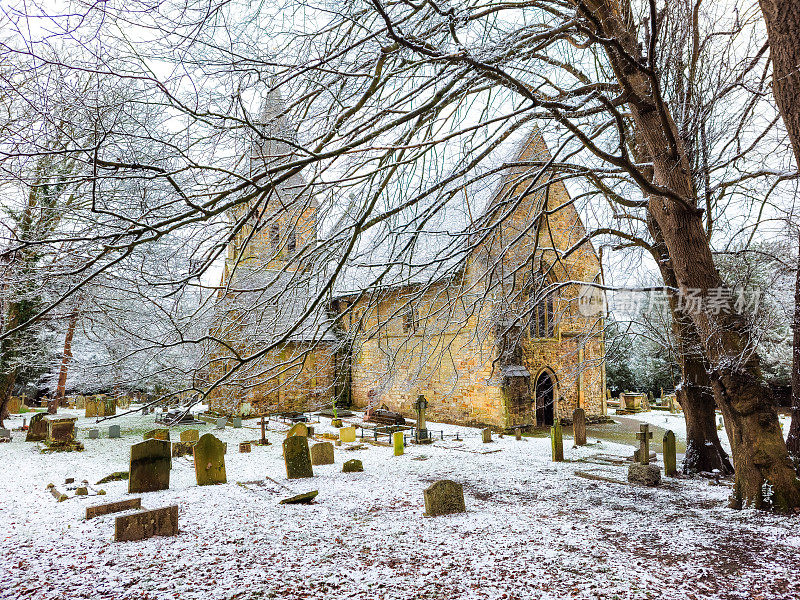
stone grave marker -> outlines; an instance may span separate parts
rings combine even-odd
[[[661,478],[661,473],[658,466],[650,464],[643,464],[635,462],[628,467],[628,482],[642,484],[648,486],[656,486],[660,484]]]
[[[321,442],[311,446],[310,451],[311,463],[313,466],[334,464],[334,448],[332,443],[328,442]]]
[[[159,428],[146,432],[143,436],[144,440],[153,439],[165,441],[170,441],[170,434],[169,429],[165,428]]]
[[[294,425],[287,431],[286,436],[288,438],[294,436],[299,436],[308,437],[309,433],[308,427],[303,423],[298,423]]]
[[[201,486],[207,485],[222,484],[227,483],[224,458],[225,450],[224,444],[217,438],[209,433],[205,433],[193,447],[195,468],[197,484]]]
[[[90,429],[88,433],[88,438],[91,439],[99,439],[100,432],[99,429]]]
[[[11,396],[8,404],[7,405],[7,409],[10,414],[16,414],[20,413],[22,405],[22,401],[21,397],[17,396]]]
[[[578,446],[586,445],[586,417],[584,409],[580,408],[576,408],[573,413],[573,430],[574,444]]]
[[[314,498],[319,494],[318,489],[313,491],[304,493],[293,496],[289,498],[284,499],[278,502],[279,505],[290,504],[308,504],[312,502]]]
[[[425,515],[432,517],[466,512],[463,490],[463,485],[450,480],[442,480],[434,483],[424,490]]]
[[[650,454],[649,443],[653,435],[651,431],[649,431],[649,424],[640,424],[640,431],[635,435],[639,441],[640,445],[639,449],[635,452],[635,461],[645,465],[649,464]]]
[[[251,442],[247,441],[243,442],[239,442],[239,452],[242,453],[250,453],[251,451]]]
[[[152,438],[131,446],[131,451],[128,492],[132,494],[169,489],[169,485],[171,461],[171,450],[169,442]]]
[[[492,433],[491,428],[486,428],[482,430],[482,439],[483,443],[488,443],[492,442]]]
[[[516,441],[521,441],[522,439],[522,432],[520,428],[516,428],[515,431],[515,437]]]
[[[347,427],[343,427],[339,429],[339,435],[341,442],[346,443],[351,443],[356,441],[356,430],[355,426],[351,426]]]
[[[227,418],[225,417],[221,417],[216,420],[216,429],[219,430],[224,430],[226,426],[227,422]]]
[[[158,509],[139,512],[134,514],[117,517],[115,524],[115,542],[140,540],[158,536],[174,536],[178,534],[178,505]]]
[[[125,500],[104,504],[88,507],[86,509],[86,520],[96,517],[123,511],[137,509],[141,509],[141,498],[133,498]]]
[[[357,459],[352,459],[345,462],[343,466],[342,472],[348,473],[359,472],[363,472],[363,465],[361,460]]]
[[[0,428],[0,442],[10,442],[12,438],[11,437],[11,430],[9,429],[4,428]]]
[[[404,433],[401,431],[397,431],[392,434],[393,447],[394,451],[394,456],[400,456],[404,454]]]
[[[560,420],[556,419],[554,424],[551,428],[550,434],[551,440],[552,461],[557,462],[564,462],[562,430]]]
[[[47,437],[48,426],[46,421],[44,419],[46,415],[45,413],[36,413],[31,419],[26,437],[26,441],[44,441]]]
[[[75,441],[75,425],[77,421],[77,417],[66,417],[50,415],[45,418],[47,425],[47,434],[46,443],[56,445],[68,445]]]
[[[177,441],[171,443],[171,457],[181,457],[193,454],[193,448],[196,442],[187,442]]]
[[[197,442],[199,439],[199,430],[195,429],[191,429],[180,432],[180,442]]]
[[[676,438],[674,432],[670,431],[666,431],[663,437],[663,453],[664,471],[666,476],[671,477],[675,476],[677,472]]]
[[[110,427],[109,425],[108,436],[111,439],[121,438],[121,430],[119,425],[111,425]]]
[[[287,474],[287,479],[293,479],[313,477],[313,472],[307,437],[300,435],[293,435],[285,439],[283,443],[283,451]]]
[[[232,420],[232,424],[234,428],[241,428],[242,426],[242,417],[240,416],[236,416],[231,419]]]

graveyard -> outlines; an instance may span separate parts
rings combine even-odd
[[[510,598],[663,599],[704,598],[790,598],[800,596],[796,559],[800,546],[797,517],[729,509],[730,482],[665,474],[661,440],[664,430],[673,431],[681,449],[683,415],[645,411],[625,418],[650,427],[648,464],[661,474],[657,487],[628,482],[629,458],[641,442],[634,431],[609,437],[590,423],[585,445],[575,446],[572,425],[561,427],[563,461],[554,461],[553,443],[547,430],[500,435],[497,431],[427,422],[432,443],[418,444],[402,433],[378,438],[361,428],[363,413],[342,420],[343,430],[333,426],[331,417],[311,415],[308,423],[294,425],[275,419],[266,420],[263,446],[259,420],[160,427],[133,406],[131,412],[103,422],[74,409],[61,409],[59,417],[76,418],[76,439],[83,451],[44,453],[42,441],[25,441],[25,432],[12,431],[12,442],[0,445],[3,465],[14,465],[0,480],[0,510],[4,532],[0,542],[4,565],[2,598]],[[12,430],[22,425],[23,414],[7,420]],[[109,437],[109,425],[119,426],[119,437]],[[180,453],[181,444],[191,444],[192,452]],[[108,476],[129,471],[128,479]]]

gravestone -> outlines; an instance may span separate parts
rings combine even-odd
[[[649,464],[650,455],[649,442],[653,435],[649,430],[649,424],[640,424],[640,431],[636,435],[636,436],[640,443],[640,447],[635,454],[635,461],[645,465]]]
[[[18,396],[12,396],[9,401],[7,405],[7,409],[10,414],[19,414],[22,406],[22,399]]]
[[[159,428],[146,432],[143,436],[144,440],[155,439],[165,441],[170,441],[170,434],[169,429],[163,428]]]
[[[36,413],[31,419],[28,431],[26,437],[26,441],[43,441],[47,438],[48,424],[44,419],[46,415],[45,413]]]
[[[663,453],[664,471],[666,476],[671,477],[675,476],[677,472],[676,440],[675,435],[672,431],[666,431],[663,437]]]
[[[428,403],[424,395],[419,395],[417,400],[414,405],[414,408],[417,414],[417,419],[415,433],[415,443],[421,444],[424,443],[432,443],[426,424],[426,410],[428,406]]]
[[[332,443],[328,442],[322,442],[313,445],[310,449],[311,464],[314,466],[323,465],[334,464],[334,448]]]
[[[657,465],[648,464],[644,464],[633,462],[628,469],[628,482],[642,484],[648,486],[658,486],[661,480],[661,472]]]
[[[576,408],[573,413],[573,430],[574,444],[578,446],[586,445],[586,417],[584,409],[580,408]]]
[[[169,485],[171,461],[171,450],[169,442],[152,438],[131,446],[128,492],[132,494],[169,489]]]
[[[247,441],[243,442],[239,442],[239,452],[242,453],[250,453],[251,451],[251,442]]]
[[[108,437],[111,439],[120,438],[121,436],[121,430],[119,425],[110,425],[109,428],[108,433]]]
[[[283,451],[287,474],[287,479],[293,479],[313,477],[313,472],[307,437],[300,435],[293,435],[285,439],[283,443]]]
[[[347,427],[339,428],[339,439],[344,443],[350,443],[355,442],[356,438],[356,430],[355,426],[351,426]]]
[[[492,433],[491,428],[486,428],[482,430],[482,439],[483,443],[488,443],[492,442]]]
[[[363,465],[361,460],[357,459],[352,459],[345,462],[343,466],[342,472],[348,473],[357,472],[363,472]]]
[[[180,442],[197,442],[199,439],[199,430],[195,429],[190,429],[184,431],[180,433]]]
[[[450,480],[442,480],[434,483],[429,487],[424,490],[425,515],[432,517],[466,512],[463,490],[463,485]]]
[[[193,447],[194,459],[197,484],[201,486],[207,485],[222,484],[227,483],[224,458],[225,450],[225,445],[217,438],[209,433],[205,433]]]
[[[318,489],[313,491],[304,493],[293,496],[279,501],[278,505],[291,504],[308,504],[312,502],[314,498],[319,494]]]
[[[402,431],[397,431],[392,434],[393,447],[394,451],[394,456],[400,456],[404,454],[404,435]]]
[[[288,438],[294,436],[299,436],[308,437],[309,433],[308,428],[304,423],[298,423],[294,425],[287,431],[286,436]]]
[[[75,440],[75,425],[77,421],[77,417],[62,417],[50,415],[45,420],[47,424],[47,434],[46,443],[49,445],[69,445]]]
[[[193,448],[196,442],[188,442],[176,441],[171,444],[171,455],[176,458],[194,454],[193,453]]]
[[[224,430],[226,426],[227,421],[227,417],[221,417],[216,420],[216,429],[219,430]]]
[[[11,437],[11,431],[10,429],[0,428],[0,442],[10,442],[12,438]]]
[[[91,439],[99,439],[100,432],[99,429],[90,429],[88,433],[88,438]]]
[[[557,462],[564,462],[562,430],[560,420],[556,419],[554,424],[551,428],[550,434],[551,440],[552,461]]]
[[[87,520],[96,517],[123,511],[137,509],[141,509],[141,498],[134,498],[130,499],[104,504],[94,506],[86,508],[86,513],[85,517]]]
[[[115,542],[140,540],[158,536],[174,536],[178,534],[178,505],[153,510],[139,512],[129,515],[117,517],[115,523]]]
[[[516,441],[521,441],[522,439],[522,432],[520,428],[516,428],[515,431],[515,437]]]
[[[241,428],[242,426],[242,417],[240,416],[236,416],[231,419],[232,420],[232,424],[234,428]]]

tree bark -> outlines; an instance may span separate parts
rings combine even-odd
[[[65,397],[67,376],[68,374],[68,365],[72,358],[72,352],[71,348],[79,312],[77,306],[74,311],[70,314],[65,339],[62,359],[60,367],[54,402],[56,406],[63,405]]]
[[[800,244],[798,244],[798,263],[796,269],[796,275],[793,322],[793,353],[792,376],[792,397],[790,430],[787,439],[787,447],[790,454],[794,459],[800,474]]]
[[[657,75],[647,68],[635,32],[629,0],[590,0],[577,3],[585,17],[602,37],[614,41],[604,46],[617,79],[622,87],[639,135],[653,160],[653,183],[664,190],[661,196],[651,196],[647,208],[663,235],[678,286],[683,294],[696,290],[702,300],[715,290],[728,290],[715,267],[710,247],[702,226],[702,211],[698,209],[689,160],[668,109],[661,99],[656,85]],[[800,508],[800,483],[792,467],[777,417],[771,392],[763,381],[758,357],[744,318],[734,312],[718,312],[702,307],[689,313],[709,362],[711,381],[727,423],[731,424],[732,451],[736,475],[732,507],[751,506],[783,512]]]

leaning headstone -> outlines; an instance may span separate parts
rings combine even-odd
[[[450,480],[442,480],[435,483],[423,491],[425,508],[425,515],[431,517],[466,512],[463,490],[463,485]]]
[[[343,427],[339,429],[339,439],[344,443],[350,443],[355,442],[356,438],[356,430],[355,426],[351,426],[347,427]]]
[[[170,440],[170,434],[169,429],[165,428],[159,428],[146,432],[143,436],[144,440],[153,439],[168,441]]]
[[[334,464],[334,448],[332,443],[328,442],[321,442],[311,446],[310,451],[311,463],[313,466]]]
[[[628,482],[642,484],[648,486],[658,486],[661,480],[661,473],[659,468],[657,465],[649,464],[643,464],[635,462],[628,467]]]
[[[26,441],[44,441],[47,436],[47,430],[48,426],[46,421],[44,419],[46,415],[45,413],[36,413],[31,419],[26,437]]]
[[[295,435],[286,438],[283,443],[283,452],[288,479],[293,479],[313,477],[313,472],[307,437],[300,435]]]
[[[404,454],[404,433],[401,431],[397,431],[392,434],[393,447],[394,451],[394,456],[399,456]]]
[[[363,465],[361,460],[356,459],[352,459],[345,462],[343,466],[342,472],[348,473],[357,472],[363,472]]]
[[[121,436],[121,430],[119,425],[110,425],[109,428],[108,433],[108,437],[111,439],[120,438]]]
[[[123,511],[137,509],[141,509],[141,498],[134,498],[130,499],[104,504],[94,506],[86,508],[86,513],[85,517],[87,520],[96,517]]]
[[[287,431],[286,436],[288,438],[294,436],[301,436],[308,437],[309,433],[308,428],[304,423],[298,423],[294,425]]]
[[[488,443],[492,442],[492,432],[491,428],[486,428],[482,430],[482,439],[483,443]]]
[[[195,468],[197,484],[201,486],[227,483],[226,472],[224,459],[225,447],[221,441],[210,433],[205,433],[193,447]]]
[[[584,409],[580,408],[576,408],[573,413],[573,430],[574,444],[578,446],[586,445],[586,417]]]
[[[247,441],[243,442],[239,442],[239,452],[242,453],[250,453],[251,451],[251,442]]]
[[[308,504],[312,502],[314,498],[319,494],[318,489],[313,491],[304,493],[287,498],[279,501],[278,505],[287,504]]]
[[[227,418],[225,417],[221,417],[216,420],[216,429],[219,430],[224,430],[227,423]]]
[[[139,512],[129,515],[117,517],[115,524],[115,542],[140,540],[158,536],[175,536],[178,532],[178,505],[153,510]]]
[[[48,445],[59,446],[69,446],[75,439],[75,425],[77,421],[77,417],[66,417],[50,415],[44,420],[47,422],[47,437],[45,441]]]
[[[88,438],[91,439],[99,439],[100,432],[99,429],[90,429],[88,433]]]
[[[672,431],[666,431],[663,437],[663,453],[664,471],[666,476],[671,477],[675,476],[677,472],[676,440],[675,435]]]
[[[132,494],[169,489],[169,485],[171,461],[171,452],[170,443],[166,441],[152,438],[131,446],[128,492]]]
[[[199,439],[199,430],[195,429],[191,429],[180,432],[180,442],[197,442]]]
[[[557,418],[555,423],[551,428],[550,437],[551,435],[551,442],[552,460],[555,462],[564,462],[562,430],[560,422]]]

